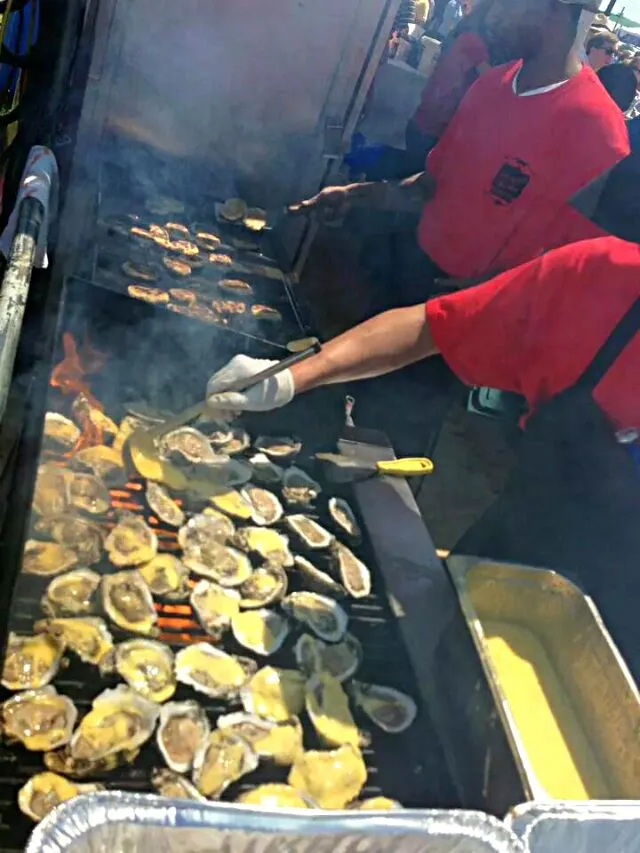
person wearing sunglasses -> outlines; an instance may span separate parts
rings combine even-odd
[[[585,47],[588,63],[593,70],[597,72],[603,67],[613,62],[616,56],[618,47],[618,39],[615,34],[607,30],[603,30],[593,34],[587,39]]]

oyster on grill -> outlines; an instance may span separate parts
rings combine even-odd
[[[251,576],[253,570],[250,562],[246,555],[233,548],[212,541],[202,545],[197,549],[191,549],[183,553],[183,562],[191,571],[215,581],[222,586],[227,587],[239,586]]]
[[[160,520],[169,525],[175,527],[181,527],[185,522],[185,517],[184,513],[180,507],[171,497],[166,488],[162,485],[148,480],[146,491],[146,499],[151,509]]]
[[[220,246],[221,242],[220,237],[213,233],[205,231],[198,231],[195,235],[195,243],[200,249],[206,252],[211,252],[216,250]]]
[[[192,556],[197,557],[199,550],[204,546],[210,545],[211,543],[226,544],[234,534],[235,527],[232,521],[223,514],[214,510],[207,510],[201,514],[193,516],[178,532],[178,543],[184,552],[194,552]]]
[[[219,455],[214,451],[208,438],[202,433],[192,427],[182,427],[163,436],[159,444],[161,453],[165,458],[194,463],[214,464],[220,461]]]
[[[294,647],[294,652],[297,665],[303,674],[309,679],[323,670],[322,653],[324,643],[313,636],[306,633],[301,635]]]
[[[173,601],[180,601],[187,598],[189,591],[188,583],[189,577],[189,569],[177,558],[171,554],[163,553],[157,555],[149,562],[141,566],[137,570],[144,580],[152,594]]]
[[[351,687],[351,691],[355,702],[375,724],[388,733],[401,733],[411,726],[415,719],[417,712],[417,707],[415,701],[404,693],[388,687],[354,681]]]
[[[43,576],[52,576],[66,571],[77,564],[78,559],[74,551],[56,542],[46,542],[30,539],[25,544],[22,566],[22,572]]]
[[[247,741],[259,757],[269,760],[280,766],[291,766],[303,748],[303,731],[299,719],[295,717],[283,722],[276,722],[253,715],[241,712],[237,712],[219,717],[217,723],[219,729],[229,731]]]
[[[43,435],[45,440],[66,450],[72,449],[80,439],[81,431],[77,425],[67,417],[55,412],[46,412]]]
[[[277,461],[291,460],[298,455],[302,448],[302,443],[299,439],[292,437],[267,437],[261,436],[256,439],[254,446],[257,451],[264,454],[270,459]]]
[[[224,219],[231,222],[237,222],[243,219],[247,212],[247,206],[243,199],[237,198],[230,198],[220,205],[218,212],[219,216]]]
[[[276,783],[269,783],[254,788],[240,795],[235,801],[240,804],[259,807],[266,810],[276,810],[282,808],[295,808],[304,809],[313,808],[311,801],[305,798],[289,785]]]
[[[145,479],[161,483],[176,491],[184,491],[187,487],[188,478],[184,472],[177,466],[163,459],[158,448],[148,446],[148,438],[141,445],[137,439],[128,443],[128,450],[131,461],[139,475]],[[143,425],[139,428],[146,431],[147,427]]]
[[[153,599],[150,591],[141,574],[136,569],[117,573],[103,577],[102,589],[104,609],[114,623],[124,630],[148,635],[154,632],[157,619],[157,615],[153,605]]]
[[[5,738],[18,741],[29,751],[46,751],[56,749],[68,743],[77,719],[77,709],[68,697],[58,694],[54,686],[48,686],[37,690],[28,690],[17,694],[2,704],[2,731]]]
[[[221,489],[210,495],[210,501],[214,507],[226,514],[235,518],[246,521],[250,520],[253,514],[253,507],[239,492],[234,489]]]
[[[66,649],[70,649],[79,656],[82,661],[93,665],[109,667],[109,663],[107,657],[113,649],[113,639],[103,619],[95,617],[74,617],[72,618],[55,618],[37,621],[34,626],[34,631],[45,633],[53,637]]]
[[[156,265],[134,260],[127,260],[122,264],[121,269],[125,276],[133,278],[146,283],[153,283],[157,281],[159,277],[159,271]]]
[[[345,745],[330,752],[310,751],[304,752],[298,757],[289,774],[288,783],[302,795],[308,797],[323,809],[342,809],[358,797],[367,780],[367,769],[361,753],[357,748],[350,745]]]
[[[241,453],[250,447],[251,441],[249,434],[244,430],[240,428],[231,428],[227,430],[219,430],[215,432],[210,436],[211,444],[215,447],[220,449],[230,456],[236,455]]]
[[[349,548],[336,541],[333,552],[334,558],[343,584],[350,596],[357,599],[364,598],[371,594],[371,573],[365,564],[357,558]]]
[[[77,784],[46,770],[31,777],[18,793],[18,804],[21,811],[35,822],[39,822],[57,806],[62,803],[84,793],[90,793],[103,790],[104,786],[97,784]]]
[[[177,680],[212,698],[233,699],[248,680],[247,671],[239,659],[222,651],[209,643],[197,643],[181,650],[176,655],[175,667]]]
[[[187,773],[192,769],[193,763],[198,750],[208,737],[210,730],[208,719],[202,707],[196,701],[190,700],[183,702],[171,702],[163,706],[160,713],[160,721],[157,734],[157,740],[158,746],[169,768],[178,773]]]
[[[71,753],[70,747],[66,746],[61,749],[45,753],[43,757],[45,765],[47,769],[73,779],[81,779],[107,773],[127,764],[132,764],[140,752],[139,748],[114,752],[102,758],[94,760],[74,757]]]
[[[322,669],[337,678],[340,682],[344,682],[354,675],[362,663],[364,655],[360,642],[351,634],[347,633],[341,642],[334,644],[326,644],[319,641],[322,665]]]
[[[329,547],[334,540],[333,535],[326,530],[312,518],[303,514],[286,516],[285,521],[288,526],[302,542],[308,548],[314,550],[321,550]]]
[[[194,785],[187,779],[176,772],[166,769],[161,769],[153,772],[151,779],[152,785],[160,796],[167,797],[171,799],[180,799],[206,802],[206,797],[202,796]]]
[[[74,456],[74,461],[91,470],[97,477],[101,477],[104,481],[115,482],[123,479],[124,475],[124,464],[121,452],[112,447],[101,445],[85,448],[77,452]]]
[[[362,533],[354,513],[347,501],[341,498],[334,497],[329,500],[328,507],[331,518],[338,529],[351,543],[356,544],[362,539]]]
[[[76,508],[94,515],[103,515],[109,510],[111,503],[109,492],[103,482],[96,475],[75,473],[69,479],[68,486],[70,503]]]
[[[10,632],[5,655],[1,684],[6,688],[14,691],[31,689],[35,690],[46,686],[55,676],[59,668],[62,656],[63,648],[57,639],[47,634],[40,634],[33,636],[23,636]]]
[[[73,550],[77,557],[77,561],[84,565],[93,565],[99,561],[103,552],[104,536],[102,527],[94,522],[75,514],[67,513],[48,520],[46,527],[55,541],[69,549]],[[73,563],[64,567],[69,569]]]
[[[321,486],[301,469],[293,466],[285,471],[283,479],[283,495],[286,502],[291,505],[295,505],[310,506],[322,491]]]
[[[307,559],[297,554],[294,558],[295,566],[299,573],[305,586],[312,591],[335,598],[342,598],[346,596],[346,590],[333,578],[328,574],[319,569]]]
[[[119,424],[118,431],[114,439],[112,447],[116,452],[121,453],[126,443],[130,437],[137,429],[146,428],[145,422],[138,417],[128,414],[123,419]]]
[[[254,570],[252,575],[239,587],[240,599],[240,607],[244,609],[258,609],[269,605],[281,600],[286,595],[288,583],[286,572],[274,562]]]
[[[215,730],[209,736],[198,752],[195,758],[192,779],[198,790],[209,799],[217,799],[229,785],[256,769],[258,765],[258,758],[247,742],[231,733],[221,730]]]
[[[357,747],[360,742],[360,734],[351,714],[348,697],[340,682],[331,675],[325,672],[316,673],[308,682],[306,688],[305,704],[308,715],[312,722],[315,729],[322,741],[330,746],[339,746],[347,744]]]
[[[190,600],[191,605],[205,631],[218,641],[222,635],[230,626],[233,618],[239,612],[240,594],[233,589],[229,589],[203,579],[196,586],[191,593]]]
[[[241,492],[242,496],[248,501],[252,508],[252,519],[253,523],[262,526],[269,526],[277,523],[281,518],[283,514],[283,509],[281,504],[277,497],[269,491],[247,482]]]
[[[281,483],[284,475],[284,469],[272,462],[265,453],[257,453],[248,460],[251,465],[253,470],[253,478],[258,483],[268,485]]]
[[[100,432],[110,436],[116,436],[118,428],[112,419],[108,417],[100,407],[90,400],[86,393],[80,392],[76,397],[72,405],[72,413],[76,421],[80,424],[89,423]]]
[[[246,281],[239,279],[226,278],[218,281],[218,287],[223,291],[234,295],[245,296],[251,296],[253,292],[252,286]]]
[[[46,463],[39,466],[36,479],[32,504],[34,510],[41,516],[57,516],[66,511],[69,504],[69,497],[68,484],[70,477],[69,471],[51,463]]]
[[[234,544],[246,552],[257,554],[269,563],[273,563],[285,567],[290,567],[295,562],[289,548],[288,539],[277,531],[270,528],[252,527],[245,527],[234,535]]]
[[[117,567],[135,566],[147,563],[156,556],[158,545],[157,536],[141,517],[127,513],[122,515],[118,523],[109,534],[105,542],[105,548],[108,553],[110,561]]]
[[[382,811],[403,809],[402,805],[398,802],[383,796],[379,796],[357,801],[351,804],[348,808],[358,811]]]
[[[236,641],[246,648],[262,656],[268,656],[276,652],[282,645],[289,633],[288,621],[275,612],[267,609],[258,609],[239,612],[232,617],[231,628]]]
[[[293,670],[278,669],[267,666],[259,670],[247,683],[242,689],[240,693],[243,706],[247,713],[278,722],[284,722],[300,714],[304,707],[305,697],[305,678],[300,672]]]
[[[348,618],[346,613],[335,600],[310,592],[294,592],[283,601],[282,606],[286,613],[296,620],[308,626],[319,638],[329,642],[339,642],[344,636],[347,630]]]
[[[147,699],[160,704],[171,698],[176,690],[176,680],[174,672],[174,657],[170,648],[164,644],[144,639],[133,639],[117,645],[115,652],[115,662],[116,670],[132,689]]]
[[[127,686],[119,685],[115,688],[105,690],[93,700],[92,708],[81,721],[70,741],[70,757],[94,762],[112,755],[139,749],[152,735],[160,712],[160,706],[144,698]]]
[[[49,584],[41,602],[42,609],[48,615],[52,617],[67,615],[76,616],[90,614],[93,608],[95,594],[101,582],[101,576],[95,572],[87,569],[76,569],[54,578]]]

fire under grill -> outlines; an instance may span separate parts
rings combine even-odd
[[[178,409],[202,397],[206,376],[228,358],[226,336],[212,340],[204,325],[78,280],[70,280],[66,286],[59,325],[55,364],[75,350],[82,375],[60,382],[60,372],[51,374],[57,387],[51,386],[33,425],[41,423],[44,410],[70,415],[72,401],[80,390],[88,391],[116,423],[125,417],[127,404],[141,399],[158,408]],[[441,748],[423,701],[395,618],[386,597],[385,586],[370,540],[366,537],[367,517],[359,518],[365,541],[354,550],[373,572],[372,595],[362,600],[347,599],[343,602],[349,617],[349,631],[361,642],[365,657],[357,675],[360,681],[383,684],[408,694],[418,702],[418,718],[403,734],[385,734],[351,704],[356,724],[371,736],[363,752],[369,775],[361,797],[385,795],[409,807],[451,806],[455,801]],[[244,424],[250,434],[293,434],[303,439],[303,451],[296,463],[320,480],[309,459],[317,449],[333,449],[341,416],[341,399],[336,390],[316,394],[300,406]],[[16,808],[17,792],[30,777],[44,769],[42,754],[3,742],[0,746],[0,850],[22,850],[32,825]],[[143,517],[157,533],[160,553],[178,553],[177,533],[157,519],[145,501],[145,482],[134,475],[123,484],[110,489],[111,509],[101,521],[107,531],[116,523],[117,514],[124,511]],[[40,602],[50,579],[20,573],[19,555],[13,565],[5,563],[3,571],[16,577],[9,613],[9,629],[22,634],[32,633],[34,622],[44,617]],[[94,696],[122,681],[117,675],[100,676],[97,668],[83,663],[71,652],[66,665],[51,682],[77,705],[80,720],[89,709]],[[176,651],[192,643],[209,640],[187,602],[158,602],[154,603],[158,616],[159,640]],[[133,764],[81,780],[129,791],[149,791],[152,770],[166,766],[153,738],[143,748]],[[302,629],[293,631],[280,651],[265,660],[244,649],[226,632],[219,646],[229,653],[255,658],[258,664],[295,669],[293,646]],[[222,797],[230,801],[257,783],[285,781],[289,770],[261,763],[257,770],[229,788]],[[179,684],[172,701],[195,699],[203,706],[213,727],[218,716],[235,708]],[[311,513],[327,528],[326,497],[344,496],[358,512],[353,492],[322,482],[324,492]],[[37,465],[47,460],[66,464],[67,460],[43,446],[40,456],[24,454],[21,478],[33,484]],[[320,748],[317,736],[303,713],[305,749]],[[33,519],[12,518],[12,530],[24,529],[22,540],[33,534]],[[104,575],[116,570],[105,555],[93,569]],[[132,637],[107,621],[116,643]],[[293,572],[289,575],[289,591],[304,588]],[[257,354],[274,354],[262,343],[256,343]]]

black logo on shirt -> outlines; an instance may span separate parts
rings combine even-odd
[[[493,179],[490,192],[495,204],[500,205],[508,205],[518,199],[530,181],[531,175],[527,162],[518,158],[509,158],[501,167]]]

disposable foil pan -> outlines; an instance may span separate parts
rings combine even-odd
[[[452,811],[345,812],[289,811],[266,812],[238,805],[170,800],[150,795],[105,792],[80,796],[59,806],[36,827],[24,853],[139,853],[146,850],[155,853],[294,853],[523,853],[523,848],[514,834],[496,819],[476,812]]]

